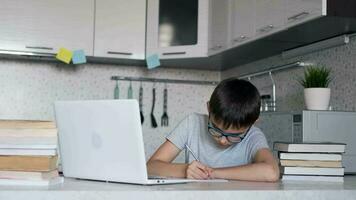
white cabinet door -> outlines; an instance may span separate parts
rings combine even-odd
[[[156,54],[162,59],[185,58],[200,57],[204,57],[208,55],[208,42],[209,20],[209,0],[185,0],[184,3],[176,0],[175,1],[169,0],[149,0],[147,6],[147,26],[146,45],[147,43],[146,55],[148,56]],[[183,28],[187,23],[191,23],[192,20],[184,19],[187,15],[186,10],[180,8],[181,5],[185,5],[190,1],[194,3],[198,3],[197,9],[191,12],[196,12],[196,22],[195,27],[190,27],[189,29]],[[160,5],[163,1],[174,12],[165,12],[164,8],[161,11],[172,16],[164,17],[160,17]],[[191,34],[189,33],[194,33],[196,39],[190,40],[192,37],[187,37],[189,42],[179,41],[182,37]],[[178,9],[174,10],[175,5]],[[183,20],[179,20],[179,18],[183,18]],[[161,34],[164,30],[165,34]]]
[[[256,10],[255,12],[256,4],[256,0],[232,0],[231,4],[230,13],[230,25],[231,29],[230,38],[230,47],[234,47],[239,45],[248,41],[251,41],[255,35],[255,22]]]
[[[271,34],[272,33],[280,30],[284,28],[285,20],[284,15],[285,17],[285,5],[286,1],[284,0],[256,0],[256,36],[259,37]]]
[[[145,55],[146,9],[146,0],[96,0],[96,4],[95,9],[96,9],[95,24],[95,43],[94,56],[99,57],[124,58],[135,59],[144,59]]]
[[[77,49],[83,49],[87,55],[92,55],[93,51],[93,38],[94,0],[64,0],[58,1],[50,0],[2,0],[0,8],[0,49],[12,51],[23,51],[43,53],[56,53],[61,46],[72,50]]]
[[[210,14],[209,24],[210,28],[209,29],[209,55],[212,55],[218,53],[227,49],[228,39],[228,22],[230,1],[228,0],[210,0],[210,5],[209,16]]]
[[[303,22],[319,17],[323,15],[323,5],[325,8],[326,4],[324,0],[286,0],[286,26],[290,27]]]

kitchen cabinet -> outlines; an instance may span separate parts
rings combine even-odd
[[[285,17],[286,21],[285,25],[288,27],[296,25],[315,18],[320,17],[323,15],[326,15],[326,9],[324,9],[324,14],[323,12],[323,8],[326,8],[326,1],[322,0],[285,0],[286,2],[286,15]]]
[[[70,0],[53,1],[43,0],[2,0],[0,8],[0,49],[4,51],[13,51],[43,53],[56,53],[61,46],[72,50],[79,49],[83,49],[87,55],[93,55],[93,39],[94,25],[93,21],[94,15],[94,0],[78,0],[74,1]]]
[[[222,51],[227,48],[228,10],[229,4],[229,0],[151,0],[148,1],[147,34],[147,56],[154,54],[158,54],[161,59],[180,58],[206,57]]]
[[[284,28],[285,20],[285,5],[286,1],[284,0],[256,0],[256,8],[255,6],[256,14],[255,20],[256,28],[256,36],[257,38],[265,36],[276,32]]]
[[[145,59],[146,12],[146,0],[96,0],[95,9],[96,12],[95,17],[95,37],[94,39],[95,43],[94,56],[101,57],[135,59]]]
[[[147,45],[147,57],[153,54],[157,54],[161,59],[172,58],[181,58],[202,57],[207,56],[208,46],[208,37],[209,5],[209,0],[149,0],[147,7],[147,37],[146,41]]]
[[[211,55],[216,54],[223,51],[227,49],[228,43],[228,30],[227,32],[229,26],[228,21],[229,23],[229,13],[230,1],[228,0],[223,0],[215,1],[217,0],[212,0],[210,1],[209,12],[209,44],[208,48],[209,46],[208,54]]]
[[[256,0],[231,0],[231,4],[229,14],[230,12],[230,26],[229,24],[230,30],[230,38],[229,36],[230,42],[229,40],[230,46],[228,47],[234,47],[251,40],[255,37],[256,31],[255,25],[256,9],[255,11],[256,5]]]

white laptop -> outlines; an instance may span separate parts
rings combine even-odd
[[[90,100],[86,101],[59,101],[55,102],[55,111],[56,121],[59,133],[59,147],[61,158],[63,173],[65,177],[97,180],[126,183],[151,185],[154,184],[165,184],[195,182],[200,180],[180,179],[149,179],[147,173],[141,125],[140,121],[139,106],[137,100]],[[207,180],[210,181],[225,181],[223,180]]]

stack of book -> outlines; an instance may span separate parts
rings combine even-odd
[[[63,178],[59,176],[57,168],[57,162],[58,158],[57,153],[57,130],[54,122],[46,121],[11,120],[0,120],[0,185],[15,185],[46,186],[63,182]]]
[[[278,142],[274,144],[274,150],[278,151],[280,161],[282,177],[282,180],[298,180],[319,181],[340,182],[344,182],[344,169],[342,166],[342,155],[345,151],[345,144],[333,143],[303,143],[301,144],[285,143]]]

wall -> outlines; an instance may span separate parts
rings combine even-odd
[[[115,85],[115,81],[109,80],[112,75],[128,76],[139,77],[137,76],[162,78],[195,80],[202,80],[215,81],[220,79],[220,72],[177,69],[166,69],[162,68],[150,71],[146,70],[144,67],[91,64],[76,66],[62,64],[57,62],[1,59],[0,64],[0,119],[29,119],[54,120],[53,109],[53,101],[60,100],[99,99],[112,99]],[[143,111],[145,119],[143,127],[143,132],[146,149],[146,156],[149,157],[154,151],[164,140],[164,136],[181,120],[191,112],[206,113],[206,103],[214,87],[210,86],[174,84],[168,84],[168,103],[169,127],[160,127],[155,129],[151,128],[149,117],[151,107],[153,83],[143,83],[144,90]],[[164,85],[157,83],[157,102],[155,112],[155,117],[159,123],[162,115],[162,101]],[[120,82],[120,92],[121,98],[127,97],[127,89],[130,82]],[[138,91],[140,83],[133,82],[134,98],[138,98]]]
[[[281,65],[298,61],[304,61],[324,65],[327,67],[331,68],[333,80],[330,85],[331,91],[331,105],[334,110],[356,111],[356,77],[356,38],[351,38],[351,42],[346,45],[316,52],[290,59],[284,59],[279,55],[251,63],[228,70],[222,72],[221,77],[224,79],[230,77],[238,76],[246,73],[258,71],[265,67],[266,68]],[[297,81],[301,77],[303,77],[303,68],[294,68],[292,69],[274,73],[274,77],[276,84],[277,110],[282,111],[298,111],[304,109],[303,89]],[[271,94],[272,92],[271,82],[267,74],[266,76],[258,77],[251,80],[258,88],[262,94],[268,93]]]

